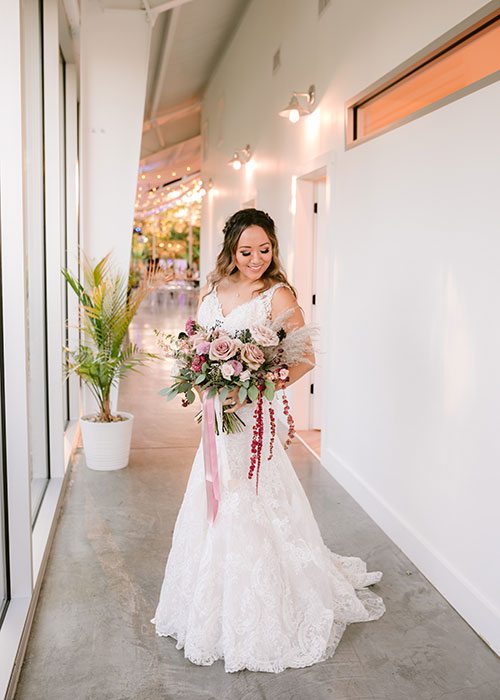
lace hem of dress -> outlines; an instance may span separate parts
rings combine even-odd
[[[348,624],[352,622],[331,621],[331,626],[328,641],[325,647],[323,640],[314,639],[311,635],[309,627],[304,634],[304,638],[309,638],[311,645],[310,650],[305,653],[299,648],[292,647],[286,655],[278,659],[260,658],[233,658],[227,660],[221,647],[217,645],[210,651],[201,648],[192,642],[186,643],[186,635],[178,631],[174,625],[160,626],[154,617],[149,621],[156,625],[156,635],[160,637],[170,637],[176,641],[175,649],[184,651],[184,657],[196,665],[209,666],[219,660],[224,662],[224,671],[230,673],[246,670],[260,672],[279,673],[289,668],[304,668],[323,661],[333,656]],[[363,604],[367,613],[367,618],[358,622],[373,621],[379,619],[385,612],[385,605],[381,597],[367,589],[357,590],[357,597]],[[382,572],[370,572],[376,575],[379,581],[382,576]],[[317,625],[324,627],[324,620]]]

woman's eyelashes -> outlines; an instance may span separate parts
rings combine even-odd
[[[241,255],[245,257],[247,257],[252,254],[249,252],[241,252]],[[269,249],[265,250],[261,250],[260,252],[263,256],[264,255],[268,253],[269,253]]]

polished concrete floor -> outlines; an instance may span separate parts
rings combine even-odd
[[[379,621],[349,625],[334,657],[311,667],[274,674],[247,672],[225,673],[222,660],[209,667],[199,667],[184,658],[172,639],[157,637],[150,621],[157,603],[173,528],[200,435],[198,426],[193,422],[194,408],[182,409],[179,401],[167,404],[157,393],[168,380],[168,365],[160,362],[141,374],[133,374],[122,384],[119,407],[136,415],[131,461],[127,469],[103,474],[87,469],[81,454],[75,463],[47,569],[16,696],[17,700],[158,700],[162,699],[273,700],[335,700],[368,698],[382,700],[500,700],[500,661],[396,546],[383,533],[298,441],[291,446],[290,455],[319,523],[326,545],[341,554],[362,556],[371,570],[382,569],[384,579],[373,587],[385,600],[387,611]],[[176,327],[186,310],[163,318],[158,310],[142,310],[132,330],[133,338],[150,347],[154,345],[153,327]]]

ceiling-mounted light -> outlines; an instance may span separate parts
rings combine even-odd
[[[251,154],[250,144],[248,144],[243,148],[234,152],[232,158],[228,161],[228,165],[232,166],[236,170],[241,169],[242,165],[246,164],[250,160]]]
[[[278,113],[279,115],[290,120],[290,122],[295,123],[302,117],[311,113],[312,112],[312,108],[315,102],[315,86],[311,85],[308,92],[298,92],[294,91],[287,107]],[[304,106],[300,103],[299,98],[306,98],[307,106]]]

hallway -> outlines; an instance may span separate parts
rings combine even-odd
[[[358,555],[367,561],[369,570],[383,570],[383,580],[373,587],[384,599],[388,612],[377,622],[349,625],[334,657],[316,666],[274,674],[244,672],[226,674],[220,661],[209,667],[199,667],[186,660],[171,638],[156,637],[151,620],[156,605],[175,521],[199,439],[199,429],[192,420],[197,407],[181,408],[179,400],[167,404],[157,393],[168,381],[168,363],[159,361],[140,374],[130,375],[121,387],[119,406],[135,414],[133,446],[129,468],[104,474],[86,469],[80,450],[74,464],[51,551],[17,692],[16,700],[129,700],[152,700],[186,698],[316,700],[331,699],[426,700],[499,700],[500,660],[297,439],[290,448],[290,455],[319,523],[326,544],[337,553]],[[130,334],[141,345],[155,352],[154,328],[165,326],[158,312],[145,307],[136,318]],[[189,314],[185,308],[168,320],[172,330]]]

